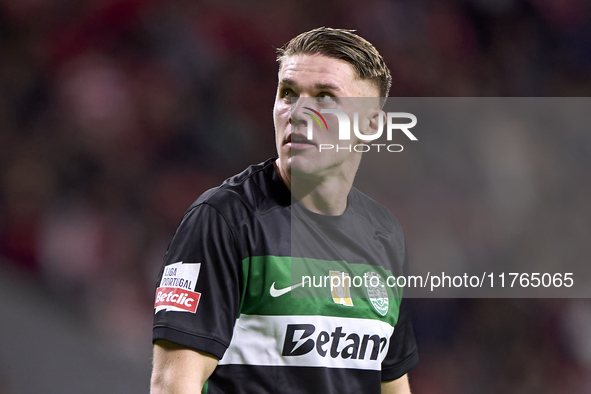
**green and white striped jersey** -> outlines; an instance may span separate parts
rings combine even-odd
[[[221,361],[203,390],[208,393],[380,393],[380,381],[396,379],[411,370],[419,360],[407,304],[399,288],[388,286],[387,278],[407,274],[408,260],[405,241],[400,224],[389,211],[354,188],[350,191],[346,212],[339,216],[326,216],[312,213],[293,201],[289,191],[278,177],[272,159],[248,169],[205,193],[191,206],[183,218],[165,256],[156,292],[153,340],[163,339],[216,356]]]

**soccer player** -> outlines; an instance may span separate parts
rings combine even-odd
[[[384,117],[379,98],[388,96],[392,77],[381,56],[369,42],[347,30],[320,28],[298,35],[279,50],[279,80],[273,115],[278,157],[253,166],[200,196],[185,214],[166,253],[156,292],[154,328],[154,359],[151,385],[152,393],[289,393],[410,393],[407,373],[419,362],[406,300],[392,297],[391,289],[384,286],[385,276],[406,274],[408,265],[406,245],[400,224],[389,211],[353,187],[353,182],[362,154],[353,150],[319,150],[320,144],[338,144],[338,136],[330,115],[324,117],[327,130],[315,128],[313,139],[307,132],[308,116],[319,108],[335,108],[352,98],[366,98],[376,105],[359,106],[359,132],[369,135],[376,133]],[[307,291],[305,282],[293,276],[294,271],[329,277],[366,279],[359,287],[366,297],[351,297],[351,281],[313,290],[326,292],[326,296],[295,297],[296,291]]]

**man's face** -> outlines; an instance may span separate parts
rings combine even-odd
[[[283,172],[302,179],[320,179],[350,171],[355,171],[360,160],[359,153],[335,149],[319,151],[320,144],[338,145],[338,124],[336,116],[329,114],[324,116],[328,125],[328,131],[314,124],[312,141],[307,139],[307,124],[308,116],[303,112],[310,112],[302,107],[313,108],[319,112],[323,108],[336,108],[349,112],[343,106],[345,101],[338,98],[355,97],[376,97],[378,93],[376,87],[368,81],[359,79],[351,65],[345,61],[320,55],[306,55],[294,55],[285,59],[279,72],[278,89],[274,107],[274,118],[276,145],[279,157],[279,164]],[[341,142],[342,145],[356,144],[355,140]],[[362,120],[359,129],[367,126],[368,121]],[[362,113],[359,119],[363,119]]]

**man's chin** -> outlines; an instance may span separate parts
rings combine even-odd
[[[304,159],[296,159],[292,160],[288,170],[292,178],[298,178],[304,180],[312,180],[318,178],[319,172],[319,168],[318,163],[314,163]]]
[[[319,175],[320,165],[317,157],[313,158],[298,154],[296,155],[290,156],[281,160],[283,170],[292,178],[298,178],[302,180],[311,181],[317,179]]]
[[[291,175],[309,171],[310,164],[310,160],[302,155],[293,155],[288,159],[288,163]]]

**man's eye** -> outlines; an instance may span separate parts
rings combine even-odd
[[[281,97],[287,99],[295,97],[293,90],[289,89],[283,89],[281,92]]]
[[[321,94],[315,99],[320,103],[330,103],[334,101],[334,97],[331,96],[331,95],[324,93],[325,94]]]

